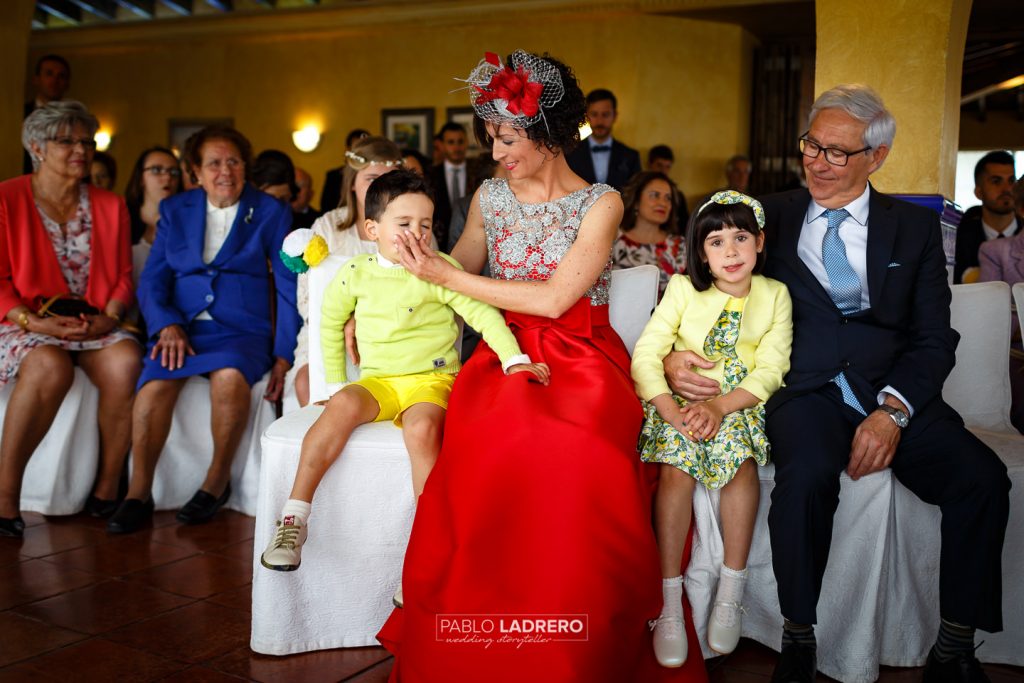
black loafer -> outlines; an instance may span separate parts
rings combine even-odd
[[[84,511],[90,516],[94,518],[106,519],[111,517],[118,509],[120,503],[116,500],[108,500],[102,499],[90,494],[85,504]]]
[[[963,652],[946,662],[941,662],[935,657],[934,648],[929,654],[925,667],[923,677],[924,683],[990,683],[990,679],[984,671],[979,660],[975,657],[973,652]]]
[[[25,527],[24,520],[19,516],[12,518],[4,518],[0,517],[0,537],[22,538]]]
[[[125,534],[137,531],[151,522],[154,510],[154,503],[151,497],[148,501],[133,499],[125,499],[118,509],[108,521],[107,526],[107,532],[113,534]]]
[[[176,516],[177,521],[183,524],[192,525],[205,523],[209,521],[231,496],[231,487],[229,482],[220,498],[216,498],[211,494],[200,489],[185,506],[180,509]]]
[[[814,683],[816,674],[816,648],[793,643],[783,646],[777,663],[772,675],[771,683]]]

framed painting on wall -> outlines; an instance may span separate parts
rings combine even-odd
[[[181,119],[176,118],[168,120],[168,147],[180,157],[184,154],[185,143],[189,137],[207,126],[214,125],[233,127],[233,118],[195,118]]]
[[[469,106],[463,107],[447,107],[446,114],[447,121],[459,124],[466,130],[468,146],[467,151],[467,156],[473,158],[479,156],[481,149],[474,133],[474,123],[475,113],[473,107]]]
[[[393,141],[401,148],[411,148],[418,151],[429,159],[432,155],[432,141],[434,133],[434,108],[405,108],[403,109],[384,109],[381,113],[381,128],[385,136]]]

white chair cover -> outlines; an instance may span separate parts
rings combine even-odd
[[[411,473],[401,431],[390,422],[359,426],[340,457],[321,483],[314,501],[309,538],[303,549],[302,567],[294,572],[267,571],[258,560],[269,541],[297,469],[302,438],[323,409],[313,405],[280,418],[263,436],[264,455],[255,534],[251,649],[259,653],[280,655],[338,647],[377,645],[376,634],[389,614],[392,595],[399,584],[415,503],[411,485]],[[612,272],[610,317],[613,325],[631,349],[642,330],[657,297],[658,271],[651,266]],[[331,256],[310,272],[309,352],[311,400],[327,398],[319,339],[320,309],[324,290],[344,260]],[[357,370],[349,365],[349,377],[357,376]]]
[[[213,439],[211,429],[211,408],[209,379],[199,376],[189,378],[182,389],[175,407],[171,430],[156,469],[152,493],[157,510],[176,509],[188,502],[202,484],[211,461],[213,449]],[[248,420],[233,461],[231,482],[232,494],[224,507],[252,516],[256,515],[261,453],[260,436],[276,418],[274,406],[263,398],[268,380],[266,376],[252,387]]]
[[[939,509],[921,502],[886,470],[854,482],[842,474],[840,502],[834,521],[833,542],[817,611],[818,668],[826,675],[846,683],[867,683],[878,679],[878,666],[921,666],[938,629]],[[944,386],[944,398],[963,415],[972,431],[997,452],[1008,466],[1012,482],[1010,520],[1003,557],[1004,632],[979,635],[986,642],[976,655],[984,661],[1024,665],[1024,580],[1024,538],[1013,530],[1024,528],[1024,505],[1020,504],[1024,482],[1024,439],[1008,426],[1009,386],[1006,370],[1009,330],[1007,286],[1001,282],[953,286],[952,321],[962,338],[957,350],[957,366]],[[767,520],[775,468],[770,464],[760,470],[761,494],[750,557],[742,635],[779,650],[782,622],[772,566]],[[705,657],[714,656],[706,643],[706,627],[724,554],[718,518],[718,495],[697,486],[694,503],[696,531],[691,562],[684,579]]]
[[[99,431],[97,421],[98,391],[81,369],[76,367],[73,382],[50,428],[30,459],[24,474],[20,507],[22,511],[30,511],[48,515],[63,515],[74,514],[82,510],[97,474],[99,458]],[[2,418],[15,385],[13,380],[0,390],[0,432],[2,432]]]

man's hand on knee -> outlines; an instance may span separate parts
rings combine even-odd
[[[875,410],[864,419],[856,430],[852,444],[847,472],[851,479],[856,480],[863,476],[885,469],[890,465],[901,436],[901,431],[888,414],[880,410]]]
[[[690,401],[701,401],[713,399],[720,394],[720,387],[718,382],[694,372],[691,368],[696,367],[707,369],[713,368],[715,363],[707,360],[692,351],[687,350],[671,352],[663,361],[667,380],[674,393]]]

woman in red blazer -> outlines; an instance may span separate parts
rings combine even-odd
[[[117,488],[130,437],[130,420],[135,385],[141,366],[141,348],[132,335],[119,328],[119,321],[133,301],[129,222],[124,202],[112,193],[81,183],[89,172],[98,122],[79,102],[55,102],[33,112],[23,123],[22,141],[33,162],[34,173],[0,183],[0,311],[5,318],[0,325],[0,385],[17,379],[6,408],[0,445],[0,536],[21,537],[25,526],[19,514],[22,479],[27,462],[49,428],[73,380],[74,364],[80,366],[99,390],[100,473],[86,507],[93,516],[109,516],[116,508]],[[41,304],[57,294],[79,296],[94,312],[46,317],[38,315]]]

